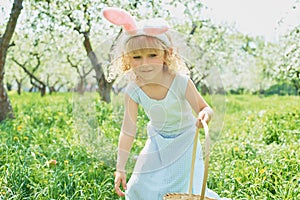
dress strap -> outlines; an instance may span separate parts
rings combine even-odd
[[[125,90],[125,93],[129,95],[130,98],[134,101],[139,104],[140,102],[139,88],[134,82],[130,82],[127,86]]]

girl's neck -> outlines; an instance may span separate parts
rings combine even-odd
[[[169,78],[171,74],[169,71],[163,71],[163,72],[159,74],[154,78],[150,80],[145,80],[141,78],[137,78],[136,82],[139,86],[143,86],[148,85],[148,86],[153,85],[161,85],[165,83]]]
[[[172,84],[174,80],[176,74],[174,73],[175,74],[168,72],[164,72],[162,75],[162,76],[156,78],[156,80],[152,80],[145,83],[139,82],[138,85],[141,89],[149,98],[157,100],[161,100],[165,99]]]

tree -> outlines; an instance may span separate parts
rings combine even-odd
[[[69,2],[70,3],[64,3],[58,2],[52,5],[54,10],[54,6],[58,6],[58,8],[64,10],[64,14],[69,21],[68,22],[62,21],[61,22],[62,25],[72,27],[77,33],[83,37],[83,45],[87,55],[91,63],[95,73],[96,82],[98,86],[98,90],[101,100],[107,102],[111,102],[110,93],[113,81],[107,81],[103,68],[102,64],[99,60],[92,46],[92,43],[90,38],[92,26],[99,21],[99,16],[95,15],[95,7],[100,4],[95,2],[95,3],[88,1],[84,1],[77,4]],[[92,21],[94,18],[95,22],[93,24]]]
[[[34,7],[35,3],[29,3],[28,1],[23,3],[23,5],[26,15],[19,24],[12,39],[15,45],[14,48],[10,48],[10,53],[7,58],[6,67],[8,69],[5,78],[5,80],[14,86],[19,84],[19,80],[23,79],[22,88],[26,91],[33,91],[30,88],[38,89],[41,93],[42,91],[51,93],[60,89],[64,91],[71,91],[74,86],[76,81],[75,78],[76,77],[75,70],[70,68],[68,64],[65,61],[65,55],[70,54],[77,58],[86,59],[86,55],[77,50],[82,49],[74,47],[74,43],[80,39],[74,34],[70,34],[71,32],[55,25],[51,24],[47,16],[41,15],[39,10]],[[64,35],[68,35],[68,37],[64,37]],[[19,63],[18,65],[15,61]]]
[[[80,94],[84,94],[84,93],[86,89],[85,87],[87,83],[87,77],[91,72],[93,69],[94,68],[86,69],[78,63],[73,63],[73,62],[69,55],[67,57],[67,60],[71,67],[76,69],[77,73],[77,74],[79,77],[79,82],[75,90]]]
[[[26,65],[27,65],[28,61],[32,60],[31,59],[29,56],[28,60],[24,63],[22,63],[18,62],[15,58],[12,59],[17,65],[23,69],[25,73],[29,76],[30,80],[30,84],[31,83],[33,87],[38,88],[41,93],[42,98],[46,93],[46,88],[47,84],[35,75],[35,73],[39,68],[41,66],[40,55],[35,53],[31,55],[36,58],[36,63],[34,67],[31,71],[28,69]]]
[[[13,119],[13,112],[11,104],[5,88],[4,86],[5,62],[8,48],[10,47],[10,42],[16,27],[17,21],[22,9],[22,4],[23,0],[14,0],[13,6],[11,12],[4,34],[0,38],[0,121],[2,121],[8,117]]]
[[[284,54],[282,56],[280,64],[277,66],[276,73],[276,78],[279,79],[286,81],[292,84],[295,88],[299,96],[300,94],[300,42],[300,26],[296,27],[287,34],[284,38],[283,45],[284,43],[283,50]]]

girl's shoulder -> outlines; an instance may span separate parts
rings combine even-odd
[[[174,82],[174,88],[173,88],[177,94],[180,94],[180,96],[184,97],[187,89],[188,84],[190,77],[188,75],[180,73],[176,73],[176,77],[175,78],[176,80]]]
[[[133,81],[128,82],[128,83],[125,89],[125,93],[129,95],[129,97],[135,101],[137,103],[139,103],[140,98],[139,95],[139,89],[140,89],[138,85],[134,82],[136,81],[131,80]]]
[[[182,73],[178,73],[177,71],[176,76],[177,82],[179,82],[179,84],[187,84],[189,79],[191,78],[186,74]]]
[[[126,87],[126,91],[125,89],[126,93],[137,93],[140,88],[137,83],[133,80],[133,81],[128,82],[127,86]]]

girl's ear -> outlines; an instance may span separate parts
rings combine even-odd
[[[173,49],[171,48],[169,48],[165,50],[164,53],[164,58],[167,58],[169,55],[169,57],[173,55]]]
[[[128,54],[126,55],[123,54],[122,57],[122,69],[123,71],[127,71],[131,69],[130,62],[129,63],[129,58]]]
[[[103,10],[103,16],[109,21],[113,24],[123,26],[126,31],[131,34],[135,34],[137,30],[136,23],[135,19],[127,12],[125,10],[117,8],[108,7]]]
[[[168,49],[170,55],[173,55],[173,49],[171,48]]]
[[[173,49],[171,48],[169,48],[165,50],[164,53],[164,65],[169,66],[171,63],[172,58],[173,54]]]

